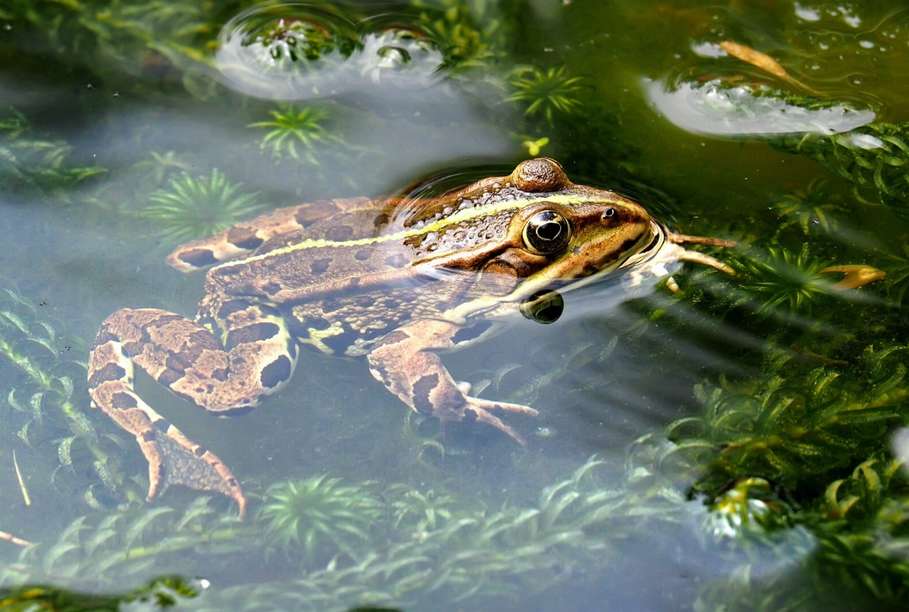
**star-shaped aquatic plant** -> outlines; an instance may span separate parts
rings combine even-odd
[[[846,211],[846,207],[842,201],[835,196],[828,181],[822,179],[811,182],[806,188],[782,196],[774,200],[771,205],[783,219],[778,229],[783,229],[797,225],[805,235],[812,233],[812,228],[819,228],[825,232],[829,232],[837,227],[836,213],[842,213]]]
[[[209,175],[196,177],[185,173],[171,180],[166,188],[155,191],[149,197],[149,203],[140,211],[139,216],[156,224],[158,233],[167,241],[176,243],[217,233],[262,209],[257,193],[242,192],[242,184],[231,182],[219,169],[213,169]]]
[[[764,251],[754,251],[738,254],[731,262],[737,276],[734,280],[734,301],[739,304],[748,305],[759,315],[770,316],[785,316],[799,312],[806,314],[820,298],[833,296],[847,298],[854,296],[843,290],[856,289],[885,278],[884,272],[872,266],[863,264],[837,265],[811,254],[807,243],[798,252],[782,246],[770,246]]]
[[[553,122],[555,116],[559,114],[570,114],[581,108],[581,102],[578,98],[584,87],[582,78],[570,75],[564,66],[542,69],[531,66],[521,66],[514,70],[509,79],[509,83],[514,92],[506,100],[523,105],[525,114],[530,117],[542,115],[549,123]]]
[[[305,161],[316,166],[319,163],[315,153],[318,145],[339,140],[329,132],[324,125],[330,114],[324,109],[312,106],[298,107],[291,105],[283,105],[277,109],[270,111],[271,119],[250,124],[249,127],[267,130],[260,142],[260,148],[270,153],[274,160],[289,158],[299,161]]]
[[[365,485],[346,485],[338,478],[330,478],[323,475],[303,480],[286,481],[274,484],[266,491],[263,505],[257,516],[257,521],[264,525],[266,537],[271,545],[293,556],[313,559],[321,552],[331,557],[340,551],[355,559],[359,548],[370,540],[370,526],[382,516],[382,505]]]

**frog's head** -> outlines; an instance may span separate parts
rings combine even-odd
[[[458,313],[468,316],[494,308],[495,304],[524,302],[536,295],[551,289],[565,290],[594,280],[633,262],[659,242],[663,229],[641,205],[616,193],[573,184],[558,163],[551,159],[541,158],[521,162],[509,177],[485,180],[459,194],[460,199],[475,197],[476,192],[494,193],[484,213],[479,206],[465,213],[477,212],[473,223],[498,229],[497,235],[480,242],[429,258],[435,265],[481,273],[472,293],[477,299],[455,308]]]

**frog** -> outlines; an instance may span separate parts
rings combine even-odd
[[[557,160],[542,157],[521,161],[509,175],[484,178],[458,190],[432,198],[352,198],[315,201],[271,211],[210,236],[176,247],[166,261],[183,273],[204,272],[203,294],[193,318],[158,308],[122,308],[103,320],[89,354],[87,383],[93,406],[134,437],[148,465],[148,502],[170,485],[181,485],[230,497],[243,517],[249,503],[237,476],[213,451],[191,439],[140,397],[135,387],[136,367],[179,397],[213,415],[224,417],[244,414],[287,385],[304,352],[366,359],[371,376],[412,411],[444,421],[493,428],[521,445],[527,442],[509,420],[537,417],[535,407],[473,396],[468,383],[454,380],[440,356],[488,340],[519,316],[551,324],[564,306],[560,295],[608,276],[621,276],[629,292],[670,275],[683,262],[701,263],[731,275],[734,270],[712,256],[685,245],[733,246],[731,241],[673,233],[636,200],[615,191],[573,183]]]

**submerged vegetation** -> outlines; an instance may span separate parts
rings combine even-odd
[[[820,608],[855,603],[909,606],[909,453],[898,444],[909,422],[909,343],[904,313],[909,282],[907,235],[909,130],[896,111],[846,133],[796,133],[718,145],[716,156],[671,160],[687,172],[740,148],[764,160],[742,171],[751,181],[792,160],[798,169],[766,188],[718,181],[731,204],[713,209],[647,166],[646,147],[625,132],[645,104],[637,98],[614,97],[615,73],[580,65],[575,54],[640,53],[632,35],[613,30],[575,43],[541,31],[566,6],[474,0],[401,0],[388,15],[373,15],[367,3],[313,2],[284,19],[280,2],[54,1],[13,0],[0,7],[0,57],[24,57],[0,76],[74,95],[63,118],[22,96],[0,101],[0,186],[6,198],[0,223],[10,249],[41,252],[51,263],[0,269],[0,608],[43,609],[189,606],[202,610],[342,610],[357,606],[439,607],[441,601],[468,608],[559,602],[566,591],[629,590],[620,577],[641,573],[641,548],[673,576],[712,567],[670,594],[630,593],[626,596],[694,610]],[[155,249],[210,234],[299,195],[311,200],[376,192],[437,165],[442,146],[467,166],[485,155],[555,155],[579,182],[616,181],[679,231],[738,238],[739,248],[713,254],[731,265],[736,275],[679,272],[681,292],[635,300],[615,329],[598,312],[529,347],[516,364],[497,358],[469,363],[477,394],[490,384],[496,393],[549,410],[526,451],[442,430],[423,436],[419,417],[385,413],[356,385],[324,391],[319,373],[299,383],[307,392],[277,396],[272,429],[250,424],[233,451],[262,461],[242,475],[254,508],[246,522],[232,516],[225,500],[168,490],[156,504],[145,503],[146,475],[132,440],[91,409],[85,387],[86,346],[99,320],[113,308],[157,300],[169,306],[198,288],[159,278],[137,288],[161,258]],[[226,22],[254,7],[260,20],[240,46],[281,79],[288,69],[309,88],[263,100],[233,90],[216,58]],[[774,77],[796,93],[761,88],[798,110],[831,104],[807,68],[801,72],[741,43],[717,42],[736,53],[694,75],[705,82],[718,70],[734,84]],[[697,37],[744,27],[709,9],[645,4],[628,23],[655,18],[685,32],[683,43],[666,36],[671,54],[714,48]],[[346,91],[338,80],[304,80],[349,58],[376,89]],[[181,112],[224,129],[225,141],[199,130],[159,128]],[[821,1],[815,17],[850,29],[854,13]],[[840,281],[858,263],[878,282],[857,290]],[[629,353],[633,370],[648,372],[646,392],[622,385]],[[296,416],[310,387],[326,424]],[[681,151],[710,150],[712,139],[674,135]],[[815,22],[788,16],[778,24],[788,39]],[[35,73],[46,63],[59,63],[64,89]],[[438,57],[412,82],[387,77]],[[682,342],[711,358],[686,370]],[[209,439],[219,436],[214,420],[190,425]],[[178,414],[183,405],[159,397],[163,412]],[[100,133],[88,139],[72,125],[92,125]],[[622,409],[649,420],[623,420]],[[39,296],[57,295],[53,309]]]
[[[252,215],[263,207],[258,200],[259,194],[246,192],[242,185],[230,182],[220,170],[214,168],[208,176],[194,177],[185,173],[172,179],[166,187],[151,194],[147,205],[141,211],[139,216],[156,224],[162,237],[175,244],[214,234]]]

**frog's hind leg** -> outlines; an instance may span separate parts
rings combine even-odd
[[[166,485],[179,484],[220,493],[237,501],[241,516],[245,512],[246,500],[239,483],[231,471],[215,454],[188,438],[140,398],[134,387],[134,369],[136,365],[176,394],[215,414],[228,415],[251,409],[261,397],[272,392],[289,379],[295,364],[296,348],[283,326],[254,307],[245,305],[234,309],[233,328],[225,331],[225,346],[206,328],[179,315],[156,309],[125,309],[115,312],[103,323],[89,360],[88,377],[89,392],[96,406],[134,436],[148,462],[149,470],[148,500],[153,500]]]

